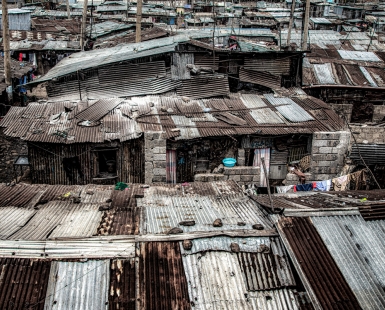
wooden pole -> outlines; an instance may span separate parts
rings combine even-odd
[[[83,9],[82,21],[81,30],[81,36],[80,40],[81,50],[84,51],[85,40],[86,36],[86,26],[87,14],[88,0],[84,0]]]
[[[286,45],[288,47],[290,46],[291,34],[294,18],[294,14],[296,2],[296,0],[292,0],[292,4],[291,8],[289,24],[287,40]]]
[[[69,0],[66,0],[67,12],[67,18],[70,19],[71,19],[70,10]]]
[[[265,176],[267,188],[270,204],[273,214],[275,210],[274,208],[274,205],[270,189],[269,178],[267,171],[267,170],[264,157],[261,157],[261,160]]]
[[[136,23],[136,43],[142,42],[141,41],[141,28],[142,10],[142,0],[138,0],[137,3]]]
[[[302,50],[305,51],[307,50],[308,32],[309,28],[309,23],[310,5],[310,0],[306,0],[305,15],[304,19],[303,34]]]
[[[9,28],[8,11],[7,4],[6,0],[2,0],[2,23],[3,37],[4,59],[4,69],[6,87],[11,85],[11,69],[10,48],[10,43]]]

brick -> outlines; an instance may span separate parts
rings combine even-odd
[[[243,149],[238,149],[238,157],[244,157],[245,155],[245,150]]]
[[[340,136],[340,132],[317,132],[313,134],[313,140],[339,140]]]
[[[159,183],[157,182],[165,183],[166,181],[166,176],[154,176],[152,180],[153,183]]]
[[[260,175],[254,175],[253,178],[253,182],[258,182],[259,184],[260,180]]]
[[[156,168],[166,168],[166,161],[156,161],[153,163],[153,167]]]
[[[154,176],[165,176],[166,174],[166,169],[164,168],[154,168],[153,170]]]
[[[331,147],[319,147],[319,153],[321,153],[328,154],[333,153],[333,148]]]
[[[232,180],[238,182],[240,181],[240,175],[230,175],[229,178],[229,180]]]
[[[153,160],[156,161],[166,161],[166,154],[154,154],[153,156]]]
[[[245,158],[243,157],[239,158],[239,156],[237,160],[237,165],[242,166],[246,165],[245,164]]]

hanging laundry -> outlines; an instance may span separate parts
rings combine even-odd
[[[288,186],[277,186],[276,189],[278,193],[282,193],[293,192],[294,185],[290,185]]]
[[[294,188],[294,192],[299,191],[312,191],[313,189],[313,183],[309,183],[307,184],[303,184],[295,185]]]
[[[262,149],[255,149],[254,154],[253,166],[256,167],[260,167],[260,187],[267,187],[267,184],[265,175],[262,163],[261,158],[264,158],[267,173],[269,176],[270,164],[270,148],[264,148]]]
[[[350,174],[350,186],[349,188],[353,190],[356,190],[365,189],[367,178],[366,172],[365,170],[361,170]]]
[[[331,184],[331,180],[324,180],[326,181],[321,181],[315,182],[314,192],[315,191],[330,191]]]
[[[19,55],[19,59],[18,57],[19,61],[23,61],[23,55],[21,52]]]
[[[337,178],[332,179],[332,182],[334,186],[334,191],[343,191],[348,190],[349,179],[349,175],[345,175]]]

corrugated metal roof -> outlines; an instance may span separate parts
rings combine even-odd
[[[86,109],[75,115],[75,119],[76,118],[80,120],[97,121],[114,109],[122,102],[122,99],[103,99],[99,100],[95,103],[90,106]]]
[[[110,260],[95,261],[97,260],[91,260],[86,262],[52,262],[46,299],[44,310],[55,309],[59,310],[72,309],[93,309],[97,310],[108,309],[108,299],[110,275]]]
[[[329,63],[325,64],[314,64],[314,71],[318,80],[319,83],[322,84],[336,84],[332,70],[331,64]]]
[[[215,251],[222,251],[231,252],[230,243],[238,243],[241,253],[238,253],[238,260],[244,277],[247,284],[248,290],[252,291],[270,289],[296,285],[295,281],[288,263],[286,253],[283,246],[278,238],[260,237],[237,238],[223,237],[215,237],[211,238],[203,238],[192,240],[193,245],[191,250],[185,250],[181,241],[180,243],[182,255],[187,255],[196,254],[200,252]]]
[[[317,230],[312,224],[309,218],[281,218],[278,223],[278,229],[282,239],[298,273],[315,308],[324,309],[334,309],[337,307],[340,309],[361,309],[356,297],[341,272],[333,257],[329,252]]]
[[[99,206],[98,204],[84,204],[86,203],[75,204],[69,201],[64,202],[58,201],[52,201],[44,205],[40,206],[38,211],[25,226],[21,227],[16,233],[12,235],[12,239],[37,240],[42,240],[53,237],[86,237],[95,234],[103,213],[98,210]]]
[[[186,310],[191,309],[189,297],[187,289],[187,282],[179,246],[179,242],[147,242],[140,245],[139,270],[139,277],[138,282],[139,290],[138,302],[140,302],[139,309],[159,310],[177,309]]]
[[[239,257],[234,253],[216,251],[212,252],[206,252],[182,256],[185,271],[187,278],[190,298],[194,303],[195,309],[268,309],[299,309],[298,304],[294,297],[294,290],[286,289],[280,289],[273,291],[267,290],[255,292],[249,291],[238,260],[244,253],[238,253]],[[271,271],[267,265],[265,272]],[[258,273],[253,275],[258,278]],[[268,307],[264,308],[265,304]]]
[[[44,301],[47,289],[51,262],[47,261],[24,259],[18,259],[2,258],[0,261],[0,304],[1,309],[35,309],[40,310],[44,309]]]
[[[338,266],[363,309],[381,309],[385,308],[385,231],[385,220],[367,222],[360,216],[334,216],[332,217],[312,217],[311,220]]]
[[[264,72],[248,70],[241,68],[239,71],[239,78],[241,81],[255,84],[260,85],[274,89],[280,88],[281,86],[281,77],[279,76],[273,75],[267,72]]]
[[[338,52],[340,55],[342,59],[354,60],[363,61],[369,61],[378,62],[382,61],[375,53],[371,52],[350,51],[345,50],[338,50]],[[356,33],[354,33],[349,33],[349,35],[352,35]]]
[[[276,97],[272,94],[264,94],[264,97],[288,120],[292,122],[304,122],[314,120],[314,118],[290,98],[284,98]]]
[[[375,144],[353,144],[351,149],[350,158],[356,162],[356,163],[360,163],[362,162],[361,157],[364,159],[367,164],[379,164],[377,165],[385,164],[385,145]]]
[[[2,207],[0,210],[0,239],[6,239],[11,236],[27,223],[30,218],[34,216],[37,211],[33,209],[20,208],[16,207]]]
[[[135,258],[124,260],[112,260],[110,264],[110,281],[109,304],[109,310],[130,309],[135,309],[136,299],[136,281]]]
[[[252,225],[260,223],[267,229],[274,229],[264,212],[257,207],[251,200],[244,196],[225,197],[218,199],[209,196],[205,197],[194,196],[190,197],[167,196],[154,196],[145,198],[139,200],[138,204],[143,207],[146,221],[141,223],[141,232],[144,234],[148,233],[159,234],[165,233],[173,227],[181,227],[185,232],[200,231],[211,231],[252,229]],[[180,226],[179,222],[188,220],[195,220],[195,226]],[[213,227],[213,222],[217,219],[222,219],[223,227]],[[237,222],[244,222],[246,226],[239,226]]]
[[[214,75],[208,75],[206,76],[202,75],[198,77],[192,78],[188,80],[182,80],[182,86],[177,89],[177,93],[182,96],[185,96],[194,99],[206,98],[224,95],[228,95],[230,92],[229,87],[228,80],[227,76],[220,74]]]
[[[279,123],[284,123],[284,121],[273,111],[267,106],[259,96],[252,94],[241,94],[241,99],[246,107],[250,109],[250,114],[253,118],[258,124],[263,124],[272,123],[270,124]]]
[[[366,68],[362,66],[360,66],[360,70],[361,70],[365,77],[368,81],[370,85],[374,87],[378,87],[378,86]]]

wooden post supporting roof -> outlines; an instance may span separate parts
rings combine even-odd
[[[9,27],[8,10],[7,6],[7,2],[4,0],[2,2],[2,23],[3,37],[4,59],[4,69],[6,87],[11,85],[11,69],[10,48],[10,44]]]
[[[142,10],[142,0],[138,0],[137,3],[136,21],[136,43],[141,42],[141,28]]]

